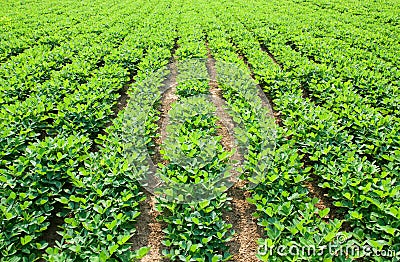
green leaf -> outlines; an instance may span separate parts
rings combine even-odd
[[[335,238],[336,234],[335,232],[329,232],[324,238],[324,239],[326,242],[330,242]]]
[[[10,199],[16,199],[16,193],[12,192],[11,192],[9,196]]]
[[[197,225],[201,224],[200,223],[200,220],[198,218],[194,217],[192,217],[192,221]]]
[[[117,244],[114,245],[109,248],[110,255],[112,255],[119,247],[119,245]]]
[[[322,219],[323,218],[328,215],[329,211],[330,213],[330,208],[326,208],[324,209],[319,211],[319,215]]]
[[[100,252],[99,259],[99,261],[104,262],[106,262],[109,258],[110,257],[107,251],[103,250]]]
[[[210,240],[211,242],[212,236],[206,238],[202,238],[202,243],[205,244],[207,244]]]
[[[351,217],[355,219],[361,220],[363,216],[363,215],[359,213],[356,211],[351,211],[349,212]]]
[[[209,200],[205,200],[201,202],[200,201],[199,205],[201,209],[203,209],[209,205],[210,203],[210,201]]]
[[[394,236],[395,233],[397,229],[393,228],[389,226],[378,226],[380,229],[393,236]]]
[[[57,152],[57,161],[60,161],[63,157],[62,153],[61,152]]]
[[[273,217],[274,213],[272,208],[271,207],[267,207],[265,210],[266,214],[271,217]]]
[[[80,253],[81,251],[81,246],[79,245],[72,245],[69,249],[75,253]]]
[[[27,244],[31,241],[32,241],[33,238],[29,235],[24,236],[26,237],[21,237],[20,240],[22,245],[26,245]]]
[[[198,245],[193,245],[190,247],[190,251],[192,252],[194,252],[198,249]]]
[[[5,215],[7,220],[9,220],[15,216],[11,213],[8,213],[8,211]]]
[[[382,240],[373,240],[371,239],[366,241],[374,248],[378,250],[382,250],[385,245],[389,245],[388,244],[386,241]]]
[[[349,200],[351,200],[351,194],[349,192],[345,192],[347,193],[344,193],[344,197]]]
[[[221,257],[220,255],[214,255],[211,260],[212,262],[216,262],[220,261]]]
[[[150,247],[144,247],[140,248],[137,252],[138,256],[138,259],[142,258],[150,251]]]
[[[122,239],[118,241],[118,244],[121,245],[125,244],[130,238],[130,235],[125,235]]]

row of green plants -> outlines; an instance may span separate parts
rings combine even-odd
[[[102,27],[101,23],[106,16],[106,11],[110,10],[110,5],[102,5],[100,1],[88,3],[79,3],[72,1],[66,1],[55,3],[47,2],[31,2],[5,2],[1,3],[2,16],[0,22],[1,29],[0,38],[0,64],[31,49],[41,48],[43,45],[52,48],[58,46],[63,42],[71,39],[75,35],[80,32],[94,31]],[[84,19],[90,19],[91,27],[87,26],[80,22]],[[115,11],[122,6],[112,5],[111,10]],[[91,12],[88,12],[87,8],[91,8]],[[25,15],[29,12],[29,16]]]
[[[296,8],[301,8],[307,11],[316,13],[315,20],[317,16],[324,17],[329,17],[330,23],[324,22],[327,20],[319,20],[314,30],[310,30],[314,36],[320,36],[329,37],[335,40],[340,40],[342,45],[348,43],[347,47],[351,49],[354,47],[364,51],[371,52],[383,60],[398,66],[399,64],[396,58],[397,49],[398,42],[396,38],[399,32],[396,26],[396,18],[398,15],[399,4],[395,1],[388,1],[384,8],[380,4],[373,1],[349,3],[339,0],[328,3],[324,0],[320,1],[304,1],[300,5],[296,5]],[[315,19],[308,16],[307,19]]]
[[[368,86],[363,83],[359,84],[361,88],[345,85],[335,85],[331,92],[325,89],[325,93],[329,94],[331,102],[325,103],[315,103],[321,106],[316,113],[312,104],[306,104],[305,110],[311,112],[310,117],[300,116],[306,121],[303,125],[299,125],[299,117],[292,118],[296,114],[291,113],[292,119],[301,131],[300,135],[296,134],[297,139],[302,141],[298,147],[306,154],[314,167],[314,171],[321,179],[320,186],[327,189],[334,201],[334,205],[348,210],[345,216],[351,223],[355,233],[354,238],[362,244],[367,244],[377,249],[390,248],[397,250],[400,233],[398,229],[398,213],[394,210],[398,209],[399,189],[398,177],[399,155],[399,127],[396,113],[390,110],[395,107],[396,102],[392,98],[382,111],[381,105],[370,106],[365,102],[368,97],[358,96],[358,89]],[[336,144],[332,143],[315,147],[319,144],[314,138],[307,138],[306,131],[317,135],[316,139],[330,141],[333,137]],[[292,65],[298,65],[300,71],[306,72],[304,63],[291,60]],[[281,61],[289,60],[289,56],[282,56]],[[339,135],[332,130],[340,130],[342,134]],[[375,94],[379,93],[379,89],[372,88],[370,90],[376,90]],[[276,52],[278,60],[281,53]],[[302,75],[297,74],[298,78],[303,79]],[[389,83],[382,87],[391,87]],[[392,97],[396,100],[396,94]],[[327,136],[326,130],[330,130]],[[310,89],[313,94],[314,89]],[[304,85],[301,81],[300,85]]]
[[[168,136],[163,143],[162,155],[168,163],[160,166],[160,173],[174,183],[173,189],[175,194],[182,191],[182,200],[188,203],[200,200],[195,197],[201,197],[201,203],[182,204],[176,201],[171,203],[160,201],[159,207],[162,219],[167,225],[164,230],[165,236],[163,243],[166,248],[163,252],[164,256],[173,261],[227,261],[230,257],[227,251],[227,244],[232,234],[231,225],[223,221],[222,210],[228,207],[227,194],[222,194],[216,188],[219,184],[210,183],[213,188],[206,187],[212,194],[208,196],[213,200],[207,200],[208,193],[200,190],[214,180],[219,180],[230,173],[228,163],[231,152],[225,151],[221,144],[221,136],[217,135],[217,118],[215,114],[216,109],[210,100],[203,96],[180,96],[179,101],[173,104],[170,112],[170,123],[167,127]],[[192,190],[184,190],[187,184],[192,186]]]
[[[148,246],[142,247],[138,250],[132,250],[131,244],[134,240],[135,224],[139,215],[139,203],[144,200],[142,185],[139,178],[146,173],[145,169],[148,158],[142,158],[146,155],[149,139],[144,139],[147,131],[155,127],[153,121],[156,117],[153,106],[166,75],[163,70],[158,71],[166,66],[171,56],[170,52],[174,43],[174,36],[170,31],[176,26],[172,24],[164,24],[160,21],[159,27],[155,27],[150,31],[145,27],[147,38],[142,38],[138,43],[147,48],[146,56],[141,58],[136,68],[137,72],[128,94],[132,99],[126,107],[105,131],[107,135],[99,135],[96,141],[101,147],[100,152],[88,161],[84,174],[90,176],[88,180],[83,179],[75,194],[69,197],[68,203],[77,202],[74,206],[69,205],[74,216],[64,222],[62,235],[65,244],[55,249],[58,261],[64,261],[65,256],[72,261],[84,261],[93,259],[97,261],[129,261],[141,259],[149,250]],[[150,20],[154,21],[163,18],[160,7]],[[85,198],[89,195],[93,196],[89,203],[78,201]],[[122,62],[127,61],[123,56]],[[158,72],[155,74],[148,74],[151,72]]]
[[[147,81],[147,75],[138,75],[128,93],[131,97],[142,98],[138,104],[134,98],[106,130],[107,135],[98,135],[97,143],[102,145],[98,154],[93,154],[89,160],[85,162],[86,168],[80,170],[80,175],[74,184],[74,194],[60,200],[64,204],[68,206],[69,214],[74,214],[66,219],[62,229],[63,242],[59,246],[47,250],[47,261],[85,261],[89,260],[102,261],[135,261],[147,254],[149,248],[145,246],[137,250],[132,250],[132,244],[135,240],[134,235],[136,233],[135,224],[140,215],[139,208],[139,203],[145,199],[142,186],[139,178],[146,173],[146,156],[148,140],[144,141],[145,126],[152,127],[149,117],[152,104],[155,100],[157,92],[149,92],[161,87],[165,74],[153,75],[151,81]],[[173,43],[173,37],[169,41],[170,45],[163,47],[153,47],[155,52],[142,60],[143,70],[159,70],[158,66],[152,67],[153,63],[167,64],[169,57],[168,52]]]
[[[320,254],[280,254],[275,251],[278,246],[303,248],[333,245],[338,249],[353,245],[400,251],[400,185],[398,181],[400,162],[399,92],[397,2],[390,0],[390,7],[372,1],[348,2],[341,0],[247,2],[240,0],[225,2],[115,2],[35,1],[11,1],[0,3],[0,251],[0,261],[128,261],[142,258],[150,249],[132,250],[136,221],[140,218],[139,205],[144,199],[143,189],[153,186],[154,165],[149,164],[158,130],[160,91],[168,74],[166,69],[175,43],[178,47],[175,54],[179,61],[176,93],[178,100],[169,112],[171,123],[161,151],[166,163],[159,166],[158,177],[175,186],[173,192],[164,189],[156,207],[161,213],[160,220],[166,223],[163,256],[174,261],[226,261],[232,258],[227,246],[234,233],[230,224],[224,220],[223,211],[230,208],[230,200],[222,191],[226,189],[225,178],[229,177],[231,152],[224,149],[216,132],[219,128],[214,107],[209,99],[209,76],[206,69],[207,45],[216,60],[217,80],[226,102],[226,109],[236,124],[235,137],[245,148],[242,178],[253,188],[250,202],[256,206],[259,225],[265,229],[265,236],[259,240],[260,248],[258,258],[265,261],[349,261],[360,256],[372,260],[363,253],[355,255],[334,253],[325,250]],[[219,197],[194,204],[179,203],[190,198],[189,192],[200,194],[202,185]],[[259,96],[259,91],[250,74],[256,79],[273,102],[279,126],[273,124],[272,113]],[[324,208],[309,188],[326,195]],[[117,111],[123,107],[127,87],[131,99],[127,107],[117,115]],[[47,234],[59,234],[54,245]],[[373,257],[377,261],[396,260],[390,257]],[[175,203],[166,200],[177,197]]]
[[[51,37],[57,40],[57,44],[51,45],[46,44],[37,39],[35,47],[27,49],[24,52],[12,57],[1,65],[1,85],[2,91],[0,101],[1,104],[8,104],[21,101],[48,88],[49,80],[60,78],[58,85],[63,85],[64,79],[73,82],[77,80],[79,84],[85,83],[87,78],[91,75],[93,70],[104,64],[104,56],[110,53],[113,48],[114,50],[135,27],[130,25],[135,25],[139,20],[139,14],[127,16],[124,15],[131,13],[136,8],[135,4],[124,12],[114,12],[121,8],[121,6],[115,6],[111,8],[115,15],[110,16],[106,16],[105,5],[98,5],[98,10],[94,8],[93,12],[99,12],[99,16],[92,16],[86,22],[89,24],[80,24],[81,20],[88,18],[79,12],[75,13],[72,18],[80,23],[69,25],[71,19],[66,19],[63,17],[66,21],[60,21],[40,30],[44,34],[50,34],[51,31],[46,33],[46,30],[52,30],[54,34]],[[34,17],[40,25],[41,19],[48,21],[40,15],[43,10],[32,7],[34,12],[38,12]],[[32,32],[32,28],[28,27],[25,31]],[[57,26],[67,27],[66,29],[62,28],[53,28]],[[76,4],[70,7],[73,12]],[[23,19],[21,23],[28,23]],[[48,16],[54,16],[54,13]]]

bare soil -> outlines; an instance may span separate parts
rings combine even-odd
[[[91,152],[95,153],[99,151],[102,145],[98,145],[94,140],[99,135],[97,134],[108,135],[105,130],[107,129],[106,128],[112,125],[112,120],[116,118],[118,115],[118,113],[126,107],[129,99],[128,90],[134,81],[133,76],[134,78],[133,74],[132,74],[129,81],[118,91],[119,95],[120,95],[118,99],[116,104],[113,109],[113,114],[110,118],[109,122],[105,124],[104,128],[99,131],[99,132],[92,135],[93,139],[92,140],[92,144],[89,150],[89,152]]]
[[[50,225],[48,227],[39,238],[39,241],[43,241],[47,242],[49,247],[54,247],[56,246],[56,242],[61,242],[62,238],[62,236],[56,232],[61,231],[63,230],[59,228],[64,224],[64,218],[57,216],[57,213],[62,211],[63,209],[63,205],[57,202],[54,207],[49,218]],[[44,259],[40,259],[37,261],[41,262],[45,261]],[[43,253],[45,253],[44,250]]]
[[[43,233],[39,239],[43,240],[48,243],[49,247],[53,247],[56,245],[56,241],[60,242],[62,240],[62,236],[57,233],[59,231],[63,231],[59,228],[64,224],[64,218],[58,217],[55,213],[59,212],[58,207],[56,207],[51,214],[51,216],[49,219],[50,224],[46,230]]]
[[[176,94],[176,89],[177,81],[176,79],[178,74],[177,63],[176,59],[173,57],[169,65],[168,65],[170,72],[169,76],[167,78],[163,83],[164,89],[165,90],[162,95],[160,108],[159,109],[160,113],[160,117],[157,123],[159,130],[160,136],[155,139],[155,153],[152,157],[154,163],[161,163],[166,164],[166,162],[160,153],[161,145],[167,136],[166,128],[169,123],[169,116],[168,112],[169,112],[171,108],[171,104],[175,102],[178,98]],[[175,48],[172,53],[175,54]]]
[[[224,148],[228,151],[234,149],[235,145],[233,134],[233,130],[235,126],[232,117],[227,113],[225,109],[226,103],[222,96],[222,90],[218,88],[216,68],[215,67],[215,59],[212,58],[210,52],[208,52],[208,58],[206,64],[208,73],[210,77],[210,83],[209,81],[210,90],[209,88],[210,93],[210,97],[212,102],[217,108],[216,115],[220,119],[217,124],[219,127],[217,131],[222,138],[221,142]]]
[[[274,112],[272,107],[270,103],[270,99],[268,99],[261,87],[258,84],[256,85],[258,90],[258,95],[261,100],[262,104],[263,107],[268,109],[268,112],[269,116],[273,118],[278,116],[280,115],[275,112]]]
[[[322,210],[326,208],[330,208],[332,210],[335,208],[332,204],[327,198],[327,193],[321,188],[313,182],[306,182],[305,184],[309,191],[312,196],[318,198],[319,200],[318,202],[315,206],[320,210]],[[331,215],[333,214],[329,214],[329,218]]]
[[[234,255],[231,261],[240,262],[248,262],[259,261],[256,257],[258,250],[257,240],[263,237],[263,229],[257,225],[257,219],[252,215],[256,210],[255,206],[250,204],[246,199],[251,197],[250,192],[243,190],[245,183],[244,181],[239,182],[233,187],[228,190],[228,197],[232,198],[231,211],[224,211],[224,220],[233,225],[233,229],[235,230],[235,234],[232,240],[228,244],[230,249],[230,253]]]
[[[116,106],[114,110],[114,117],[116,117],[118,115],[119,111],[123,110],[126,106],[128,102],[129,98],[129,96],[127,92],[129,88],[134,81],[133,82],[133,78],[131,78],[131,79],[119,92],[120,96],[118,99]]]
[[[140,209],[141,215],[140,215],[136,225],[136,233],[133,235],[132,240],[133,243],[132,250],[137,250],[142,247],[146,246],[150,247],[150,252],[140,260],[143,262],[166,261],[162,256],[162,241],[164,237],[162,230],[165,226],[164,224],[157,221],[157,217],[159,214],[155,207],[155,197],[146,191],[145,190],[146,200],[140,204]]]
[[[256,219],[252,214],[256,211],[254,206],[247,202],[246,198],[250,198],[250,192],[242,190],[246,184],[244,181],[240,181],[227,191],[228,196],[232,198],[231,203],[232,210],[223,212],[224,220],[232,225],[235,232],[234,238],[228,243],[229,251],[233,256],[232,261],[246,262],[259,261],[256,257],[258,250],[257,240],[262,237],[262,228],[257,226]],[[238,149],[233,134],[234,126],[234,121],[224,108],[226,103],[222,96],[222,90],[218,88],[217,77],[215,66],[215,59],[213,59],[207,44],[208,51],[207,68],[210,78],[209,86],[210,86],[211,99],[217,109],[216,114],[221,122],[217,124],[221,126],[217,131],[222,138],[221,143],[226,150],[230,150],[235,149],[235,154],[230,159],[242,163],[244,159]],[[240,174],[232,173],[235,178]]]

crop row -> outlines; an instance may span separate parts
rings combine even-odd
[[[229,152],[225,151],[220,143],[221,137],[216,135],[217,129],[215,111],[215,106],[205,97],[188,96],[179,98],[179,102],[174,103],[170,111],[170,123],[167,127],[168,137],[163,144],[163,156],[168,162],[160,171],[161,175],[173,180],[177,184],[206,184],[211,180],[219,179],[227,170],[226,162],[230,156]],[[229,229],[232,225],[223,221],[221,212],[228,203],[225,194],[211,201],[206,199],[197,204],[160,203],[159,207],[162,212],[162,220],[168,224],[164,231],[166,235],[163,244],[167,247],[163,254],[173,261],[226,261],[230,256],[224,252],[227,248],[226,243],[230,238],[231,233]],[[184,194],[185,200],[190,201],[191,194]],[[202,194],[200,190],[195,190],[191,195]]]
[[[63,47],[54,49],[42,55],[29,55],[30,59],[23,57],[17,57],[5,64],[1,68],[5,74],[3,90],[6,97],[13,98],[13,94],[7,94],[7,90],[11,90],[15,95],[24,100],[13,100],[3,106],[0,113],[2,131],[1,142],[1,153],[3,161],[10,160],[23,151],[28,143],[37,141],[48,135],[53,136],[62,133],[71,133],[72,130],[83,131],[94,134],[108,121],[106,116],[112,114],[112,110],[119,95],[118,92],[129,79],[129,73],[138,62],[145,49],[136,37],[128,37],[117,50],[115,44],[122,40],[121,36],[126,33],[124,27],[115,27],[95,38],[92,34],[88,34],[66,43]],[[138,50],[132,52],[127,46],[138,46]],[[59,64],[59,62],[70,60],[66,65]],[[136,33],[148,30],[145,26]],[[100,41],[95,45],[89,41]],[[42,59],[49,59],[49,63],[45,63]],[[43,69],[49,64],[48,70]],[[107,41],[102,43],[102,38]],[[36,65],[35,59],[40,66]],[[122,34],[117,34],[118,30]]]
[[[84,26],[79,24],[69,27],[61,34],[59,29],[52,29],[60,34],[50,36],[59,42],[57,45],[50,46],[39,42],[35,47],[27,50],[17,56],[11,58],[1,65],[1,74],[2,76],[1,87],[4,91],[1,95],[0,102],[8,104],[23,100],[38,93],[50,89],[54,91],[51,84],[66,85],[68,89],[70,84],[74,87],[74,80],[80,84],[85,83],[85,78],[89,78],[95,69],[104,64],[104,56],[110,54],[113,48],[117,48],[127,35],[136,28],[130,24],[136,24],[140,18],[140,14],[125,16],[120,12],[116,12],[113,16],[108,17],[107,20],[101,20],[97,17],[92,17],[87,21],[90,25]],[[77,21],[83,19],[78,12],[74,17]],[[125,10],[130,13],[135,9],[135,5],[131,9]],[[64,83],[63,79],[73,82],[73,83]],[[149,9],[143,8],[143,12],[149,12]],[[61,21],[54,25],[62,25]],[[108,26],[100,26],[105,23]],[[51,83],[53,79],[57,82]],[[121,7],[116,6],[116,10]]]

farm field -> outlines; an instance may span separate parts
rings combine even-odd
[[[0,262],[65,261],[324,261],[400,261],[400,2],[395,0],[381,1],[308,0],[142,1],[0,0]]]

